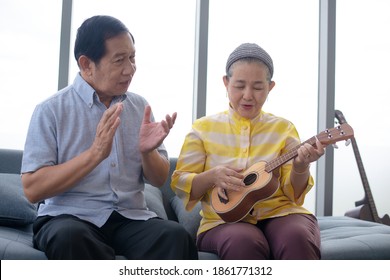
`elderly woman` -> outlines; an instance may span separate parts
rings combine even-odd
[[[302,206],[306,195],[312,189],[314,182],[309,170],[310,162],[315,161],[324,154],[324,147],[318,140],[313,143],[301,143],[295,126],[288,120],[263,111],[263,106],[275,83],[272,79],[274,71],[273,62],[269,54],[257,44],[246,43],[237,47],[228,58],[226,66],[226,74],[223,78],[229,100],[228,110],[196,120],[186,138],[179,156],[176,169],[172,176],[172,188],[183,200],[187,210],[191,210],[200,200],[202,207],[201,213],[202,219],[197,235],[197,245],[199,250],[215,253],[222,259],[320,259],[320,233],[316,217]],[[272,167],[265,165],[255,166],[260,163],[269,162],[288,153],[295,155],[285,161]],[[256,183],[260,194],[251,205],[245,190],[248,186],[256,190]],[[235,209],[248,209],[239,214]],[[221,205],[220,213],[216,208]]]

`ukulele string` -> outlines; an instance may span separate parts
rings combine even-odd
[[[257,177],[256,181],[248,185],[253,185],[257,180],[261,176],[266,173],[270,174],[273,170],[282,165],[293,158],[298,154],[297,152],[300,147],[306,143],[310,143],[308,144],[313,145],[316,143],[317,138],[318,137],[314,136],[298,145],[291,150],[285,154],[278,157],[265,164],[266,165],[262,168],[256,170],[255,168],[256,173]],[[230,193],[235,191],[229,189],[225,189],[226,196]],[[250,172],[245,176],[247,176],[254,172]]]

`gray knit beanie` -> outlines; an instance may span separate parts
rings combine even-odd
[[[272,58],[270,56],[265,50],[256,44],[252,43],[244,43],[237,47],[230,55],[227,61],[226,68],[226,73],[228,73],[229,69],[233,63],[241,59],[246,58],[255,58],[260,60],[268,67],[270,74],[271,79],[274,71]]]

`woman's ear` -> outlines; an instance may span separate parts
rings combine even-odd
[[[275,82],[274,81],[270,81],[269,86],[269,92],[274,88],[275,84]]]
[[[223,78],[223,82],[226,88],[228,86],[229,80],[228,76],[226,75],[224,75]]]

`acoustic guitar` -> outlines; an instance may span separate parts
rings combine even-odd
[[[385,214],[382,219],[379,216],[377,210],[370,187],[368,181],[364,167],[362,161],[355,137],[354,136],[350,138],[352,145],[359,171],[365,195],[363,199],[355,202],[355,208],[346,212],[345,215],[351,217],[359,219],[381,223],[386,225],[390,225],[390,219],[389,215]],[[335,116],[339,123],[339,124],[343,124],[347,123],[347,122],[342,112],[338,110],[335,110]]]
[[[284,164],[298,155],[297,151],[305,142],[315,147],[316,139],[325,145],[333,144],[339,141],[350,139],[353,135],[353,129],[346,123],[333,128],[328,129],[298,145],[290,151],[268,162],[262,161],[256,163],[242,173],[244,177],[243,181],[246,186],[239,191],[235,191],[225,190],[225,194],[228,199],[225,199],[218,194],[217,188],[214,188],[211,195],[211,203],[214,210],[226,223],[234,223],[243,219],[251,210],[256,203],[265,199],[271,196],[276,192],[278,187],[276,186],[267,185],[272,177],[272,171]]]

